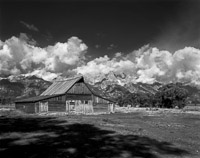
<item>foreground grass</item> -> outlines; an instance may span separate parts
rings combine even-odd
[[[98,115],[61,116],[57,117],[17,114],[11,114],[7,111],[6,115],[0,115],[0,154],[2,158],[7,157],[14,157],[27,158],[31,157],[36,158],[54,157],[93,158],[136,157],[151,158],[155,158],[159,157],[163,158],[167,157],[171,158],[180,157],[192,157],[196,158],[200,157],[200,116],[191,114],[159,113],[151,114],[143,112],[127,113],[129,114],[120,113],[108,115]]]

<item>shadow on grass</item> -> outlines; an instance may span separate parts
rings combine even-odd
[[[166,142],[160,142],[156,140],[147,137],[143,137],[135,135],[119,135],[112,131],[104,130],[98,128],[93,125],[89,124],[78,124],[80,123],[71,124],[64,120],[59,120],[55,118],[47,117],[18,117],[14,118],[0,117],[0,152],[1,158],[7,157],[34,158],[57,157],[84,158],[102,158],[125,157],[135,157],[156,158],[159,154],[163,154],[179,156],[190,154],[186,151],[175,147],[171,144]]]

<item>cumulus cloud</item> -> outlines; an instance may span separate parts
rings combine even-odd
[[[22,74],[31,75],[36,75],[47,80],[51,80],[61,75],[66,77],[78,74],[82,74],[88,79],[93,82],[100,81],[111,73],[113,73],[119,76],[123,74],[123,82],[130,82],[135,83],[139,82],[148,83],[153,83],[157,81],[162,82],[189,82],[196,85],[200,85],[200,50],[193,47],[186,47],[173,53],[166,50],[160,50],[157,48],[146,45],[128,54],[124,54],[120,52],[116,53],[113,58],[106,55],[86,62],[86,57],[85,57],[88,47],[77,37],[71,37],[65,43],[58,42],[53,45],[42,48],[37,46],[35,41],[25,34],[23,33],[18,37],[12,37],[5,41],[0,41],[0,75],[5,77],[6,76]]]
[[[135,58],[135,62],[137,66],[137,82],[143,82],[152,83],[159,79],[160,78],[167,78],[168,74],[167,75],[168,71],[172,65],[173,59],[172,54],[167,51],[161,51],[156,48],[149,48],[149,49],[143,52],[138,53],[138,54]]]
[[[20,38],[14,37],[14,36],[4,42],[0,40],[0,72],[1,76],[5,76],[23,74],[33,73],[33,74],[37,73],[41,76],[46,76],[51,75],[47,78],[53,78],[56,74],[65,73],[68,71],[84,64],[85,58],[85,54],[87,50],[87,46],[77,37],[71,37],[67,42],[63,43],[58,42],[54,45],[43,48],[38,47],[33,44],[33,40],[29,38],[26,34],[20,34]]]
[[[111,72],[119,74],[126,74],[130,81],[134,83],[138,82],[149,83],[154,83],[155,81],[164,82],[189,82],[200,86],[200,50],[192,47],[186,47],[175,52],[176,53],[171,53],[166,50],[160,50],[155,47],[152,48],[148,45],[146,45],[141,48],[126,55],[120,53],[116,53],[114,58],[111,59],[107,56],[97,58],[80,67],[76,69],[77,73],[80,73],[86,76],[90,76],[91,80],[98,80],[98,78],[102,78]]]
[[[34,31],[38,32],[39,30],[37,27],[32,24],[29,24],[23,21],[20,21],[20,23],[28,29],[32,31]]]
[[[38,43],[30,36],[29,36],[25,33],[20,33],[19,38],[20,40],[25,42],[31,45],[35,45]]]
[[[195,84],[200,84],[200,50],[192,47],[184,47],[186,48],[176,51],[175,54],[172,56],[174,57],[172,71],[171,69],[173,77],[175,75],[176,75],[175,77],[181,81],[189,81]]]
[[[88,78],[92,79],[93,80],[99,80],[99,78],[106,77],[104,76],[110,73],[111,72],[115,72],[113,73],[119,74],[123,72],[129,74],[134,74],[135,72],[135,68],[136,68],[134,63],[129,60],[124,60],[120,59],[120,60],[116,58],[111,59],[107,56],[105,55],[104,57],[100,57],[88,62],[87,64],[80,67],[77,67],[76,72],[82,74]]]

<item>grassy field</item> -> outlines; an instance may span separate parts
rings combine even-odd
[[[144,158],[177,158],[181,157],[190,158],[200,158],[200,115],[181,113],[168,113],[160,112],[153,113],[145,112],[119,113],[107,115],[85,115],[52,116],[24,115],[20,113],[15,113],[7,111],[6,113],[0,113],[0,157],[2,158],[6,157],[35,158],[43,158],[47,157],[54,158],[64,158],[68,157],[73,158],[116,158],[120,157],[125,158],[139,157]]]

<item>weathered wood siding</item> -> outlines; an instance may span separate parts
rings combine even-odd
[[[39,104],[39,111],[40,113],[47,112],[48,112],[48,101],[40,101]]]
[[[16,103],[15,105],[16,109],[22,111],[26,113],[35,113],[35,103]]]
[[[108,110],[108,106],[110,105],[103,103],[94,103],[93,106],[94,113],[99,113],[104,112],[102,113],[109,112]]]
[[[111,113],[115,113],[115,106],[112,102],[110,105],[109,103],[108,111]]]
[[[35,113],[39,113],[39,102],[36,102],[35,105]]]
[[[94,96],[87,86],[83,81],[81,81],[77,83],[65,94],[51,98],[36,102],[37,103],[23,103],[16,105],[16,108],[20,109],[25,112],[30,113],[32,113],[37,112],[35,113],[44,112],[64,112],[73,113],[73,112],[77,113],[81,113],[85,114],[90,113],[112,112],[112,110],[113,110],[109,101],[98,96]]]
[[[92,95],[88,94],[66,94],[66,100],[92,100]]]
[[[65,103],[66,98],[65,95],[61,95],[61,96],[54,97],[46,100],[42,102],[48,102],[48,112],[66,112],[66,101]]]
[[[99,104],[105,104],[103,103],[107,104],[110,102],[104,99],[93,95],[92,98],[93,98],[93,102]]]
[[[94,96],[92,96],[93,100],[92,98],[93,102],[93,105],[94,113],[106,113],[104,112],[109,113],[114,113],[114,107],[113,103],[112,103],[109,101],[100,97],[92,95]]]
[[[48,111],[51,112],[66,112],[66,102],[60,101],[61,102],[55,101],[49,101],[48,104]]]
[[[66,104],[67,104],[66,108],[68,113],[83,113],[81,114],[93,113],[93,107],[92,100],[68,100]]]
[[[91,113],[93,113],[94,112],[92,103],[89,102],[88,104],[84,104],[83,108],[84,106],[84,114]]]
[[[86,83],[80,82],[78,83],[77,83],[66,93],[71,94],[91,94],[91,92],[87,87],[85,84]]]
[[[60,95],[62,96],[59,96],[48,99],[48,101],[60,102],[62,102],[60,101],[65,102],[66,98],[66,96],[64,95]]]
[[[75,101],[75,112],[78,113],[84,113],[84,104],[80,101],[82,100],[77,100],[79,101]]]
[[[92,95],[94,96],[92,96],[93,102],[93,107],[94,113],[109,113],[109,101],[106,100],[97,96]]]

